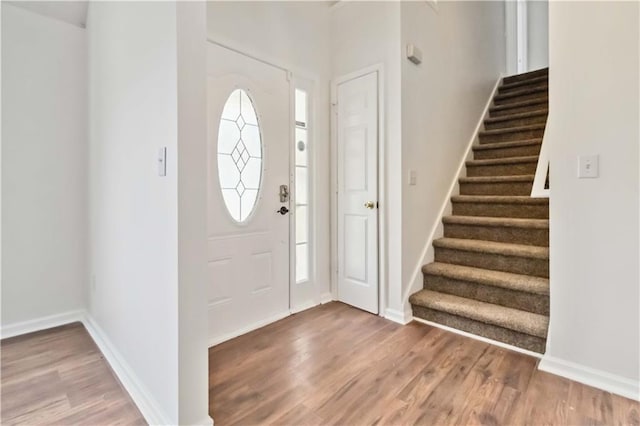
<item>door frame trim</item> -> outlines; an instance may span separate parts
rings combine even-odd
[[[331,294],[334,300],[338,300],[338,231],[337,227],[338,219],[338,201],[337,126],[337,87],[343,83],[373,73],[377,73],[378,83],[378,170],[377,176],[378,184],[378,257],[377,261],[378,267],[378,315],[383,316],[386,309],[387,271],[387,240],[386,231],[387,227],[386,210],[386,135],[385,130],[384,63],[378,63],[371,66],[360,69],[354,72],[336,77],[331,80],[331,103],[330,126],[331,147],[330,158],[331,218],[330,242],[331,259],[330,274],[331,278],[330,283]]]

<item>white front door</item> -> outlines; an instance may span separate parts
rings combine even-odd
[[[340,83],[336,88],[337,114],[338,216],[338,300],[373,313],[378,313],[378,210],[377,206],[378,186],[378,76],[376,71],[372,73]]]
[[[209,148],[208,200],[209,344],[213,345],[285,316],[289,314],[289,253],[290,247],[289,200],[281,201],[281,184],[290,187],[290,87],[285,71],[211,43],[208,47],[208,144]]]

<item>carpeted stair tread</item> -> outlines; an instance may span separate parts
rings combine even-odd
[[[549,293],[549,280],[545,278],[485,269],[459,265],[437,262],[422,266],[422,272],[426,275],[435,275],[458,280],[486,285],[530,293],[548,295]]]
[[[546,85],[541,87],[525,87],[521,89],[505,93],[499,93],[494,97],[494,101],[499,101],[531,95],[532,96],[539,96],[542,98],[548,96],[548,88]]]
[[[492,106],[490,109],[490,113],[496,112],[518,108],[527,107],[536,107],[538,110],[540,105],[548,105],[548,99],[545,97],[541,97],[536,99],[530,100],[520,101],[516,101],[499,105]]]
[[[490,159],[478,160],[470,160],[466,162],[466,166],[476,166],[499,165],[508,164],[531,163],[538,163],[538,156],[525,156],[523,157],[511,157]]]
[[[543,76],[535,77],[511,83],[504,83],[499,86],[499,90],[500,92],[520,87],[524,87],[532,85],[541,84],[548,82],[548,75],[541,75]]]
[[[549,260],[549,249],[545,247],[518,244],[504,243],[489,241],[454,238],[445,238],[436,239],[433,243],[434,247],[488,254],[495,254],[505,256],[523,257],[524,258]]]
[[[545,339],[548,325],[548,317],[546,316],[506,307],[428,290],[422,290],[411,296],[410,302],[416,305],[462,317],[501,327]]]
[[[548,204],[548,198],[534,198],[527,196],[511,196],[489,195],[459,195],[451,197],[453,202],[480,203],[518,204]]]
[[[459,180],[460,183],[500,183],[523,182],[533,182],[535,175],[514,175],[512,176],[488,176],[466,177],[461,177]]]
[[[544,130],[546,124],[533,124],[535,125],[521,126],[511,127],[499,129],[487,130],[479,132],[479,135],[484,136],[490,136],[507,134],[514,133],[518,133],[527,131],[540,130]]]
[[[540,77],[544,77],[548,78],[548,74],[549,68],[541,68],[543,69],[534,70],[526,73],[516,74],[518,75],[508,76],[503,78],[503,84],[509,84],[522,81],[528,81],[532,79]]]
[[[465,216],[454,215],[443,217],[443,223],[448,224],[477,225],[483,226],[504,227],[522,228],[545,229],[549,229],[549,220],[543,219],[514,218],[496,217]]]
[[[534,110],[530,112],[521,113],[517,113],[495,117],[491,117],[484,119],[485,123],[498,123],[513,120],[519,119],[523,119],[535,117],[546,116],[548,115],[548,110],[544,109],[540,109],[538,110]]]
[[[542,145],[542,139],[538,138],[533,138],[535,139],[530,139],[515,141],[504,142],[488,143],[480,145],[473,145],[473,151],[478,151],[498,149],[506,148],[527,146],[534,145]]]

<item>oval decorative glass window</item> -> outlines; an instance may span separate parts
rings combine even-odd
[[[241,89],[237,89],[230,94],[225,104],[219,126],[217,156],[219,181],[225,205],[232,218],[238,222],[245,222],[253,211],[257,201],[261,183],[262,173],[262,151],[261,134],[256,112],[252,102],[247,93]]]

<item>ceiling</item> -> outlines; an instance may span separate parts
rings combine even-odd
[[[88,1],[7,1],[6,3],[29,10],[35,13],[66,22],[73,25],[84,28],[86,25],[87,12],[88,6]]]

